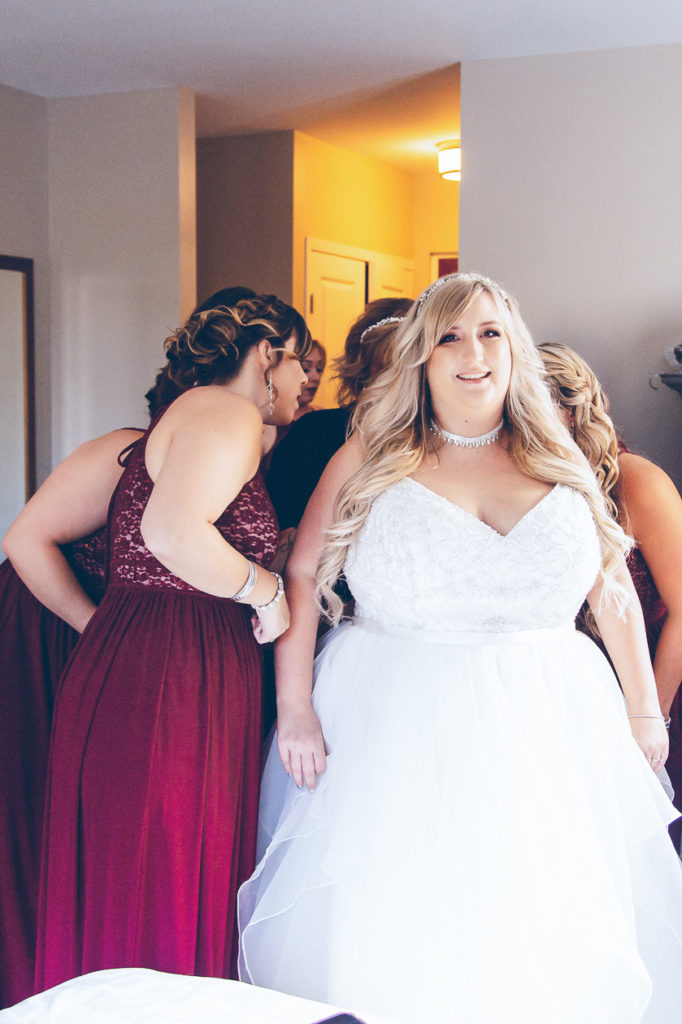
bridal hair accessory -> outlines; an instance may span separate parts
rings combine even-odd
[[[481,275],[462,275],[455,273],[439,278],[426,288],[417,299],[417,303],[416,316],[420,313],[424,303],[431,293],[457,277],[468,277],[484,285],[491,290],[498,293],[506,304],[509,305],[509,297],[505,291],[498,285],[490,279]]]
[[[471,448],[477,448],[492,444],[497,440],[503,428],[504,420],[502,419],[492,430],[484,434],[472,437],[459,435],[449,432],[432,421],[429,427],[430,432],[446,444],[453,446]]]
[[[268,414],[271,415],[274,413],[275,409],[274,401],[275,397],[275,392],[272,380],[272,370],[270,370],[267,381],[268,399],[269,399],[268,408]]]
[[[257,581],[257,570],[255,564],[250,561],[248,563],[249,567],[248,576],[243,586],[232,598],[232,600],[239,602],[248,597],[255,586]]]
[[[360,343],[361,345],[365,338],[370,332],[379,327],[391,323],[400,323],[406,318],[401,316],[402,317],[389,316],[369,325],[362,333],[360,337]]]

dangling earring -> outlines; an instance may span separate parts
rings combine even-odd
[[[274,401],[275,397],[275,391],[272,379],[272,371],[268,373],[267,386],[269,402],[268,407],[268,415],[273,416],[275,409]]]

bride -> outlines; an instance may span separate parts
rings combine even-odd
[[[266,767],[261,806],[261,861],[240,895],[241,977],[256,984],[381,1014],[405,1024],[576,1024],[674,1024],[682,1011],[682,872],[665,829],[676,814],[655,777],[667,755],[667,737],[649,661],[641,615],[623,559],[630,542],[607,514],[595,479],[552,406],[535,349],[514,301],[488,278],[452,274],[423,292],[396,333],[391,363],[358,403],[354,435],[333,458],[309,504],[288,566],[292,627],[277,643],[278,737]],[[623,690],[597,646],[574,629],[574,618],[587,594]],[[332,588],[343,572],[356,599],[355,618],[339,625],[343,606]],[[313,665],[318,613],[316,594],[334,624]]]

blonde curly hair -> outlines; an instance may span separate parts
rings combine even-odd
[[[609,513],[592,470],[564,426],[545,383],[542,363],[514,299],[488,278],[475,274],[453,274],[435,283],[419,297],[393,337],[384,371],[360,394],[351,429],[357,434],[364,451],[364,462],[339,492],[335,511],[336,521],[328,531],[317,572],[317,599],[323,614],[333,623],[339,622],[344,607],[333,588],[343,569],[348,549],[364,523],[375,498],[389,487],[416,471],[435,446],[429,430],[431,411],[426,365],[440,338],[481,295],[487,294],[494,304],[510,344],[512,359],[511,379],[503,410],[511,457],[522,471],[540,481],[570,485],[583,495],[589,504],[601,541],[604,597],[622,612],[628,602],[625,590],[615,577],[621,558],[629,549],[631,543]]]
[[[617,496],[619,443],[613,422],[610,415],[610,403],[592,369],[574,350],[564,344],[547,342],[538,345],[538,351],[543,362],[547,381],[555,401],[571,418],[570,429],[576,443],[587,459],[596,476],[608,506],[614,517],[618,516]]]

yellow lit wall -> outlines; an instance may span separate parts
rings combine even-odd
[[[409,173],[377,160],[318,140],[297,131],[294,137],[293,299],[295,307],[302,309],[304,301],[304,261],[306,236],[369,250],[413,258],[413,179]]]
[[[458,252],[459,242],[459,182],[444,181],[436,172],[436,158],[434,153],[433,170],[413,176],[414,204],[413,256],[415,263],[414,285],[416,295],[431,283],[430,253]]]

